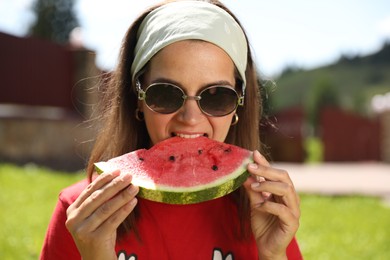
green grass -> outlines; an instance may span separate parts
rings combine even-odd
[[[82,178],[82,174],[66,174],[41,168],[31,165],[24,167],[18,167],[10,165],[0,164],[0,259],[38,259],[48,223],[57,200],[59,191],[63,188],[73,183]]]
[[[310,195],[301,195],[301,207],[302,211],[301,226],[297,235],[301,249],[306,259],[387,259],[390,255],[390,207],[377,198],[363,197],[329,197]],[[33,166],[20,167],[0,164],[0,259],[38,259],[47,226],[57,199],[58,194],[61,189],[84,177],[80,174],[64,174]]]
[[[302,214],[301,221],[301,225],[297,235],[301,249],[306,259],[389,259],[390,253],[390,206],[377,198],[352,196],[354,197],[329,197],[309,195],[301,195],[301,208]]]

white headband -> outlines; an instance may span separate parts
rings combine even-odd
[[[135,57],[131,68],[132,78],[134,80],[137,74],[158,51],[170,44],[183,40],[192,39],[203,40],[215,44],[224,50],[230,57],[234,63],[243,81],[243,95],[245,92],[246,81],[245,72],[247,64],[247,45],[246,38],[242,29],[232,16],[219,7],[209,3],[198,1],[179,1],[166,4],[154,10],[146,16],[141,25],[138,32],[138,40],[135,49]]]

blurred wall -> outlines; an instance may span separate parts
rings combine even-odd
[[[71,50],[60,45],[38,39],[30,38],[20,38],[0,33],[0,80],[1,88],[0,103],[7,103],[37,106],[53,106],[73,110],[71,94],[74,81],[74,64]]]
[[[293,107],[279,112],[270,118],[267,126],[262,129],[262,139],[267,149],[269,159],[273,161],[294,162],[303,162],[307,156],[304,149],[305,127],[305,113],[301,107]]]
[[[0,142],[1,146],[0,153],[0,161],[20,164],[33,163],[60,170],[73,171],[84,169],[92,143],[87,141],[94,133],[83,125],[78,118],[60,118],[56,119],[44,118],[27,118],[10,117],[0,119]]]
[[[370,160],[377,161],[381,161],[381,129],[379,117],[372,118],[368,118],[352,113],[346,112],[336,108],[329,107],[322,110],[320,122],[321,128],[321,137],[324,147],[324,161],[365,161]]]
[[[74,170],[84,167],[95,133],[93,129],[87,127],[83,122],[91,117],[93,106],[98,100],[97,91],[92,91],[98,84],[97,77],[100,73],[95,64],[95,53],[82,48],[74,48],[70,46],[64,46],[42,40],[31,38],[20,38],[0,33],[0,150],[0,161],[7,162],[26,163],[31,162],[45,165],[55,168],[67,170]]]
[[[380,116],[381,130],[381,154],[382,160],[388,163],[390,163],[390,109],[386,111],[382,112]]]
[[[335,162],[356,161],[377,161],[390,162],[390,110],[371,117],[367,117],[333,107],[326,107],[321,110],[319,137],[323,146],[323,160]],[[274,161],[297,162],[304,162],[306,158],[306,154],[304,143],[308,133],[305,122],[308,121],[302,107],[292,107],[279,112],[272,116],[268,125],[262,128],[262,139],[267,148],[269,159]]]

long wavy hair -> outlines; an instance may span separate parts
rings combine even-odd
[[[157,5],[147,10],[139,16],[128,30],[123,40],[119,58],[119,63],[104,86],[102,86],[102,94],[100,107],[101,111],[97,124],[99,126],[98,134],[88,162],[87,171],[90,182],[94,173],[94,163],[99,161],[106,160],[137,149],[146,148],[151,144],[145,123],[137,120],[135,116],[138,101],[135,89],[135,82],[132,82],[131,75],[131,66],[135,56],[134,50],[137,42],[137,32],[143,20],[149,13],[160,5]],[[239,146],[249,150],[261,149],[259,126],[262,112],[261,98],[256,69],[248,43],[248,61],[246,71],[246,84],[245,103],[243,107],[239,106],[236,112],[239,117],[238,123],[230,128],[225,142]],[[249,200],[243,187],[233,192],[232,196],[238,208],[240,223],[240,234],[242,238],[247,238],[251,235],[250,226],[250,217]],[[128,232],[133,231],[139,236],[136,225],[136,220],[139,215],[137,207],[121,225],[118,230],[119,238]],[[213,4],[225,10],[241,25],[239,21],[228,8],[218,1],[212,0],[205,1]]]

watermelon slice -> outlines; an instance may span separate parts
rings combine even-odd
[[[172,137],[157,144],[148,150],[144,149],[137,150],[112,159],[106,162],[99,162],[94,164],[98,173],[115,169],[119,169],[123,172],[127,172],[133,175],[132,183],[140,187],[138,196],[149,200],[171,204],[188,204],[197,203],[217,198],[226,195],[238,188],[247,178],[249,174],[246,170],[247,164],[252,162],[252,152],[233,145],[215,141],[205,137],[191,138]]]

